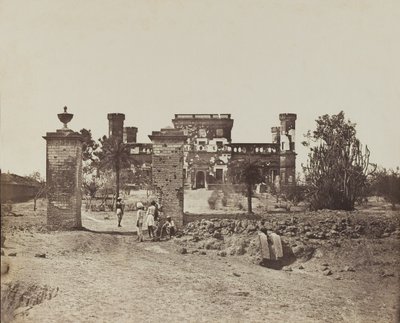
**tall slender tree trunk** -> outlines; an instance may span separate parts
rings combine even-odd
[[[248,209],[248,213],[250,214],[254,213],[252,211],[252,186],[251,184],[247,184],[247,193]]]
[[[120,197],[119,196],[120,180],[120,171],[119,166],[120,165],[116,166],[116,198]]]

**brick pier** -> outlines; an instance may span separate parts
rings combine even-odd
[[[149,137],[153,143],[153,148],[152,163],[153,167],[152,176],[152,182],[162,207],[165,216],[170,216],[178,227],[183,226],[183,201],[184,197],[183,180],[183,161],[184,157],[183,150],[183,146],[187,137],[180,130],[172,129],[161,129],[161,131],[154,131]]]
[[[81,208],[82,198],[81,194],[82,178],[82,138],[80,134],[67,128],[65,123],[64,129],[60,129],[55,132],[48,132],[43,138],[47,141],[46,154],[46,179],[48,199],[47,214],[47,224],[49,229],[58,230],[68,230],[82,227],[81,218]]]

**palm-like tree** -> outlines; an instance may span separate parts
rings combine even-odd
[[[251,214],[253,213],[252,208],[252,203],[253,189],[254,185],[261,182],[263,178],[261,174],[259,165],[255,162],[251,162],[248,160],[235,160],[230,163],[228,177],[229,175],[234,183],[243,183],[246,185],[247,195],[248,213]]]
[[[130,166],[130,162],[131,158],[130,156],[129,147],[123,143],[121,139],[116,137],[112,136],[108,138],[104,136],[100,141],[101,146],[101,150],[96,153],[100,169],[111,169],[115,171],[116,179],[116,199],[119,195],[120,183],[120,170]]]

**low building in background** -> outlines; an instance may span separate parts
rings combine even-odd
[[[42,184],[36,180],[14,174],[8,173],[1,173],[1,203],[4,203],[8,201],[17,202],[23,202],[35,197],[38,192],[42,186]]]

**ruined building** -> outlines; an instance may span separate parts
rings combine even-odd
[[[231,136],[233,121],[230,114],[176,114],[172,122],[175,129],[163,129],[169,132],[178,131],[186,137],[183,149],[183,174],[184,186],[191,189],[208,188],[227,182],[227,173],[230,161],[240,160],[257,161],[266,184],[278,183],[283,187],[295,184],[295,130],[296,114],[287,113],[279,115],[280,125],[271,129],[272,143],[232,143]],[[109,124],[109,135],[118,137],[129,146],[133,160],[131,170],[146,170],[150,175],[152,166],[153,144],[137,143],[137,127],[124,127],[125,114],[112,113],[108,116]]]

